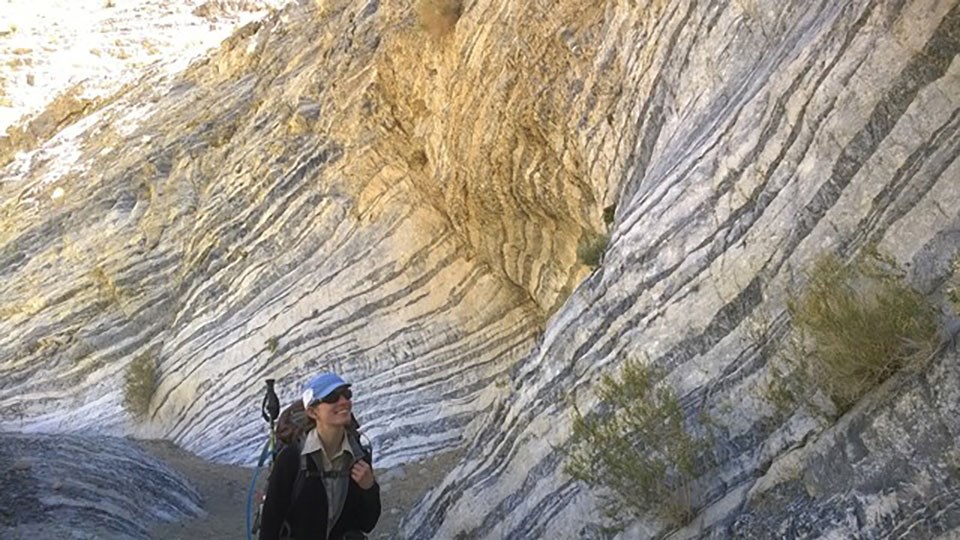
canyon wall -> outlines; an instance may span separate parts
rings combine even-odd
[[[720,427],[718,464],[705,478],[708,504],[681,536],[849,533],[883,536],[906,530],[946,534],[960,524],[951,495],[958,490],[956,402],[948,387],[956,378],[956,350],[945,346],[925,372],[902,375],[839,419],[802,407],[783,412],[764,400],[776,344],[790,328],[784,302],[815,258],[828,251],[847,259],[869,246],[897,261],[917,289],[938,298],[960,248],[960,66],[960,4],[954,1],[710,2],[513,3],[496,0],[386,4],[331,1],[296,4],[235,34],[216,54],[176,75],[154,72],[3,169],[0,190],[0,429],[57,432],[79,429],[167,438],[213,460],[250,463],[264,432],[258,411],[263,378],[275,376],[286,401],[310,373],[329,368],[356,382],[356,407],[386,466],[452,448],[463,448],[466,458],[404,521],[404,538],[520,538],[604,536],[598,497],[562,472],[573,404],[590,409],[597,379],[638,357],[666,370],[689,415],[708,410]],[[158,384],[143,415],[135,418],[122,405],[125,372],[138,360],[158,367]],[[623,533],[630,538],[666,534],[665,524],[643,517]],[[826,464],[850,463],[838,476]],[[799,529],[799,515],[820,519]],[[584,255],[599,244],[602,260]]]

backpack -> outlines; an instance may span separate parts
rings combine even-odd
[[[295,444],[301,445],[305,436],[314,426],[314,422],[307,416],[302,401],[296,400],[279,415],[275,429],[277,440],[276,454],[286,445]],[[351,425],[346,428],[346,432],[352,443],[356,442],[356,447],[362,450],[362,457],[372,466],[372,448],[369,444],[362,444],[361,438],[360,425],[355,416],[351,412]]]

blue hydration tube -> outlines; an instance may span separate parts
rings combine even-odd
[[[266,461],[268,454],[272,462],[275,454],[276,442],[275,423],[280,414],[280,403],[275,391],[275,379],[265,379],[265,394],[261,406],[261,417],[269,423],[269,435],[261,453],[259,460],[249,487],[247,500],[246,519],[247,539],[252,540],[252,527],[253,501],[256,483],[260,470]]]
[[[246,509],[246,523],[247,539],[252,540],[252,524],[253,502],[256,484],[260,471],[266,460],[267,456],[272,453],[273,441],[272,435],[265,443],[261,453],[248,490]]]

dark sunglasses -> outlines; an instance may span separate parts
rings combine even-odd
[[[349,400],[352,399],[352,391],[348,388],[342,388],[332,392],[323,398],[318,401],[320,402],[330,404],[335,404],[340,400],[341,396]]]

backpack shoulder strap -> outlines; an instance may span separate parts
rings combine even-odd
[[[363,444],[361,438],[361,433],[355,429],[348,429],[346,434],[354,457],[354,463],[362,459],[372,466],[373,464],[372,446]]]
[[[302,450],[304,442],[302,436],[296,443],[299,460],[299,467],[295,478],[291,495],[291,503],[297,500],[303,489],[306,478],[322,474],[322,468],[318,463],[314,462],[314,467],[312,470],[308,463],[313,460],[309,459],[307,455],[302,453]]]
[[[296,442],[299,456],[299,468],[295,479],[291,496],[291,502],[295,501],[302,492],[306,478],[318,476],[324,478],[330,478],[346,476],[350,474],[349,469],[345,471],[326,472],[315,454],[302,454],[304,438],[300,437]],[[346,434],[353,456],[353,463],[362,459],[366,461],[372,466],[372,449],[367,445],[363,445],[358,431],[354,429],[348,429]],[[308,464],[313,461],[313,468]]]

